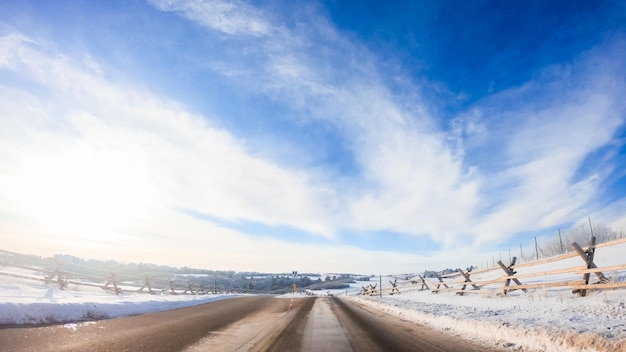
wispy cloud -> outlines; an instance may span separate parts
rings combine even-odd
[[[361,170],[357,178],[347,180],[348,188],[341,188],[342,184],[336,184],[340,201],[347,210],[340,216],[341,222],[334,225],[338,228],[354,228],[366,231],[389,229],[403,233],[418,235],[433,234],[433,238],[451,240],[457,229],[468,222],[476,195],[476,181],[465,172],[457,151],[446,143],[446,136],[430,126],[435,125],[425,108],[417,101],[409,112],[394,100],[394,95],[385,84],[385,80],[375,68],[376,58],[363,47],[346,39],[316,13],[307,11],[306,23],[292,27],[273,22],[272,35],[265,38],[261,43],[247,44],[273,49],[256,53],[257,68],[246,77],[238,76],[243,86],[262,92],[295,110],[296,115],[330,122],[342,133]],[[200,25],[209,25],[213,20],[209,10],[212,5],[207,5],[195,15],[182,14]],[[231,62],[238,62],[234,56]]]
[[[480,111],[482,127],[476,136],[470,133],[466,144],[471,145],[474,138],[489,142],[495,150],[496,158],[486,157],[481,171],[485,182],[481,196],[490,209],[475,230],[483,235],[481,240],[487,241],[522,230],[535,230],[561,224],[568,224],[594,211],[599,186],[615,166],[612,159],[603,160],[598,169],[586,169],[584,165],[585,159],[605,146],[615,149],[614,137],[623,124],[625,107],[620,96],[626,92],[624,82],[614,77],[615,73],[623,70],[623,54],[616,54],[615,45],[620,46],[619,42],[612,42],[588,53],[569,66],[547,69],[534,80],[521,87],[508,90],[476,104],[475,111]],[[473,156],[478,158],[486,150],[478,148]]]
[[[429,234],[432,238],[450,244],[469,235],[478,243],[506,238],[519,231],[542,228],[569,222],[588,208],[603,177],[601,172],[581,172],[580,167],[586,156],[611,142],[612,137],[623,121],[623,106],[618,103],[625,87],[613,76],[619,69],[620,57],[610,43],[578,58],[574,64],[544,68],[532,81],[480,101],[470,108],[474,115],[472,119],[464,118],[461,144],[451,142],[460,131],[442,131],[419,98],[410,109],[396,101],[385,78],[375,69],[376,57],[357,43],[349,41],[313,11],[307,13],[314,29],[303,30],[304,26],[289,27],[279,22],[272,22],[272,34],[264,39],[262,47],[277,48],[273,53],[257,52],[259,67],[248,77],[237,77],[243,80],[270,77],[252,87],[271,96],[282,95],[281,102],[290,105],[300,113],[317,119],[330,120],[342,131],[361,169],[357,179],[350,180],[356,187],[343,191],[343,200],[348,212],[337,226],[369,231],[382,229],[417,235]],[[204,9],[193,16],[183,14],[194,22],[205,25],[213,20]],[[327,71],[329,61],[335,66],[333,72],[342,75],[343,81],[334,81]],[[420,82],[412,82],[419,92]],[[606,60],[606,51],[614,51]],[[486,159],[474,165],[473,160]],[[318,43],[321,50],[313,49]]]
[[[113,84],[86,68],[79,69],[83,64],[58,55],[49,56],[17,34],[2,39],[2,54],[4,58],[1,68],[16,71],[28,86],[27,90],[3,86],[3,97],[0,103],[9,114],[4,116],[2,160],[5,172],[4,193],[15,196],[3,204],[5,213],[30,207],[41,208],[37,214],[41,221],[55,220],[66,225],[80,221],[90,221],[94,228],[111,225],[111,221],[121,214],[132,214],[141,209],[182,207],[228,219],[243,218],[268,224],[289,224],[313,233],[331,235],[332,229],[324,221],[326,210],[321,199],[327,190],[312,183],[309,176],[299,171],[283,168],[271,161],[252,156],[246,149],[245,142],[235,138],[226,131],[213,128],[200,116],[193,115],[175,103],[161,99],[147,92]],[[29,90],[41,91],[36,97]]]
[[[64,236],[77,245],[106,238],[110,247],[145,245],[145,259],[174,244],[179,252],[216,257],[225,267],[242,268],[258,260],[273,270],[298,262],[311,268],[318,262],[358,271],[374,254],[385,260],[388,271],[424,269],[424,265],[465,265],[473,259],[470,249],[501,243],[518,233],[575,222],[597,208],[601,185],[618,166],[610,154],[621,145],[615,136],[624,123],[624,81],[614,73],[624,71],[623,39],[613,39],[564,65],[538,69],[536,75],[524,84],[481,98],[448,122],[436,114],[422,90],[431,85],[427,77],[399,77],[401,66],[391,78],[380,67],[380,58],[352,36],[340,32],[314,5],[294,6],[293,13],[276,16],[267,8],[242,1],[154,1],[149,2],[159,11],[203,30],[210,45],[199,43],[189,62],[201,78],[219,75],[225,87],[280,108],[287,125],[305,134],[307,128],[330,131],[334,146],[297,145],[297,152],[283,152],[279,158],[272,151],[290,148],[299,135],[285,137],[282,130],[268,136],[239,135],[213,122],[228,120],[229,116],[220,116],[107,76],[107,65],[89,54],[71,55],[42,40],[12,30],[0,38],[0,71],[11,78],[0,84],[0,110],[5,111],[0,132],[0,227],[58,245]],[[429,257],[359,249],[358,234],[384,241],[385,232],[423,238],[426,245],[438,244]],[[325,147],[330,155],[336,150],[348,151],[340,156],[352,167],[349,174],[315,154]],[[316,244],[285,240],[290,228],[294,236],[325,237]],[[276,118],[270,110],[250,108],[259,120]],[[207,96],[202,106],[228,104]],[[591,169],[588,160],[595,153],[605,153]],[[281,236],[265,236],[271,228],[281,232]],[[405,90],[394,89],[399,79]],[[185,254],[171,254],[184,262]]]
[[[267,35],[270,31],[271,27],[259,10],[241,1],[210,1],[192,0],[188,1],[156,0],[149,0],[156,7],[163,11],[171,11],[178,12],[191,19],[195,20],[211,29],[233,35],[238,34],[258,36]]]

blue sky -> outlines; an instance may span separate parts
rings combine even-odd
[[[233,270],[396,273],[475,265],[499,252],[576,225],[590,217],[619,231],[626,225],[625,135],[626,97],[626,8],[620,1],[302,1],[230,1],[152,0],[148,1],[0,1],[0,236],[6,249],[39,254],[68,253],[88,257]]]

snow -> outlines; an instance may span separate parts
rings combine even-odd
[[[437,293],[415,290],[391,296],[357,296],[352,299],[380,309],[410,321],[450,332],[484,344],[495,345],[515,351],[626,351],[626,289],[597,291],[588,291],[585,298],[571,293],[571,288],[537,288],[526,292],[514,291],[505,296],[499,296],[493,291],[460,295],[450,291]],[[597,249],[595,263],[600,267],[623,264],[626,243],[614,246]],[[584,263],[580,257],[516,270],[520,274],[527,272],[539,272],[577,266]],[[560,274],[520,279],[525,284],[557,281],[580,280],[581,274]],[[493,271],[480,275],[471,276],[472,280],[486,280],[503,275],[503,271]],[[626,281],[626,272],[603,272],[614,281]],[[394,279],[383,277],[383,283]]]
[[[383,310],[407,320],[452,332],[470,339],[484,343],[512,347],[517,351],[626,351],[626,311],[623,292],[594,293],[584,299],[573,296],[552,295],[547,292],[532,293],[528,296],[521,296],[498,298],[473,295],[460,297],[453,294],[433,294],[427,291],[380,297],[359,297],[354,299]]]
[[[174,295],[161,293],[156,295],[133,293],[126,293],[119,295],[93,287],[77,286],[71,285],[67,290],[61,290],[53,286],[48,287],[45,283],[0,275],[0,325],[31,324],[42,324],[86,321],[147,313],[187,307],[240,296],[229,294],[199,295]]]
[[[497,295],[495,290],[482,289],[478,292],[461,296],[452,291],[433,293],[429,290],[417,290],[422,285],[410,285],[400,288],[401,294],[384,297],[355,295],[364,286],[380,284],[379,277],[367,282],[357,282],[348,289],[312,291],[308,294],[345,296],[364,304],[378,308],[405,319],[488,345],[499,346],[511,351],[626,351],[626,289],[595,291],[588,291],[586,298],[571,293],[571,288],[545,288],[529,289],[527,293],[513,291],[505,296]],[[124,293],[118,296],[95,287],[71,285],[65,291],[38,281],[4,276],[0,277],[0,325],[62,323],[69,329],[77,329],[77,323],[86,324],[93,320],[181,308],[239,296],[226,294],[210,295],[185,295]],[[595,262],[600,268],[624,263],[623,255],[626,251],[626,243],[597,249]],[[547,271],[584,265],[579,257],[566,260],[517,269],[519,274]],[[523,284],[559,281],[580,280],[581,274],[570,273],[520,278]],[[504,274],[499,269],[470,276],[475,281],[494,279]],[[614,282],[626,281],[626,271],[606,271],[606,275]],[[382,277],[384,288],[396,278]],[[295,297],[289,293],[282,297]],[[10,268],[0,268],[4,272]],[[502,285],[489,285],[494,288]]]

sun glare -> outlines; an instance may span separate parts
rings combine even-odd
[[[71,238],[90,239],[101,239],[104,235],[109,240],[114,240],[120,231],[146,216],[149,212],[152,195],[141,170],[125,161],[120,155],[88,152],[77,150],[32,160],[17,173],[14,182],[14,198],[25,214],[34,220],[39,227]]]

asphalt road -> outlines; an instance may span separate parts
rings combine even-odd
[[[20,352],[25,351],[135,351],[165,352],[182,351],[188,352],[211,351],[331,351],[335,352],[354,351],[504,351],[493,346],[483,346],[391,316],[381,311],[354,303],[348,299],[330,298],[276,298],[269,296],[255,296],[224,300],[193,307],[143,315],[70,325],[55,325],[39,327],[0,327],[0,351]]]

